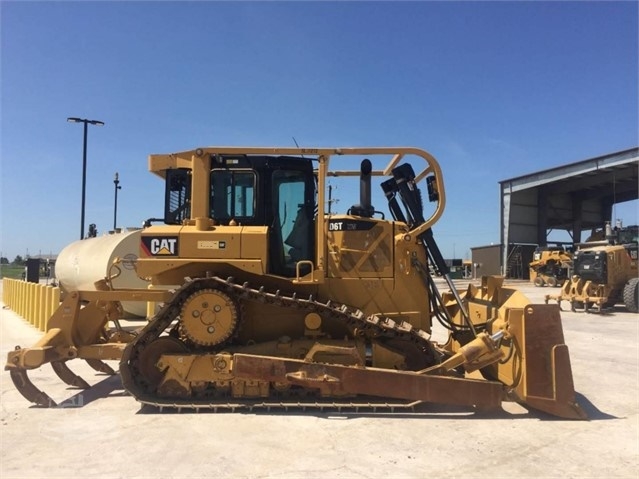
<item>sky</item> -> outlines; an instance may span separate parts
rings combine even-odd
[[[100,235],[113,228],[116,171],[119,175],[117,226],[141,226],[142,220],[163,215],[163,182],[147,170],[148,154],[181,152],[203,146],[294,146],[295,141],[303,147],[410,146],[426,149],[440,162],[446,187],[446,211],[432,230],[445,257],[470,258],[470,247],[499,244],[499,181],[639,146],[638,2],[152,2],[18,2],[0,1],[0,175],[0,255],[12,260],[18,255],[55,254],[80,237],[83,125],[66,122],[67,116],[101,120],[105,126],[88,126],[85,232],[95,222]],[[357,189],[336,187],[334,212],[359,203]],[[616,216],[628,224],[639,224],[636,201],[616,206]],[[384,210],[381,190],[372,198],[376,209]]]

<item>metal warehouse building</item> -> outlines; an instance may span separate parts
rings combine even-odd
[[[514,278],[528,278],[528,264],[537,245],[546,246],[549,233],[554,230],[564,230],[571,236],[573,245],[582,241],[582,232],[603,227],[606,221],[612,222],[613,204],[639,199],[639,147],[625,150],[505,180],[500,181],[501,215],[500,245],[472,248],[473,260],[479,267],[478,275],[501,274]]]

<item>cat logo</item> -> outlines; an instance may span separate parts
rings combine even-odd
[[[178,238],[177,236],[164,236],[162,237],[142,237],[141,249],[148,256],[177,256]]]

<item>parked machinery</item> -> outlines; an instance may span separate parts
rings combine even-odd
[[[533,256],[533,261],[529,264],[530,272],[530,278],[536,287],[541,287],[547,285],[553,287],[561,285],[569,277],[569,272],[572,268],[572,254],[562,248],[551,248],[537,247]]]
[[[533,304],[518,290],[503,286],[501,277],[487,277],[461,294],[456,291],[431,229],[444,211],[445,193],[440,165],[428,152],[414,148],[236,148],[214,147],[149,157],[150,170],[166,181],[164,224],[147,226],[141,233],[137,274],[151,282],[151,289],[118,289],[107,276],[95,290],[70,293],[49,321],[47,333],[35,346],[10,352],[6,367],[19,391],[30,401],[47,407],[56,403],[31,383],[26,372],[50,361],[61,380],[79,387],[89,386],[69,370],[68,360],[83,358],[99,369],[103,360],[118,360],[124,388],[139,402],[159,407],[224,410],[263,408],[383,408],[393,411],[427,402],[468,406],[483,410],[498,408],[503,400],[512,400],[563,418],[586,418],[576,401],[568,350],[564,342],[558,305]],[[160,311],[130,337],[118,329],[119,301],[163,301]],[[326,213],[328,181],[331,177],[360,179],[360,202],[343,214]],[[379,178],[393,219],[387,219],[371,205],[371,178]],[[441,294],[428,270],[432,262],[442,274],[450,290]],[[431,338],[434,320],[448,329],[448,340],[441,345]],[[426,212],[419,184],[424,185],[430,203]],[[386,166],[374,168],[370,158],[382,160]],[[359,169],[352,167],[354,160],[362,160]]]
[[[619,227],[612,228],[608,222],[605,228],[605,240],[598,241],[594,239],[580,245],[573,257],[573,275],[563,283],[560,295],[546,295],[546,304],[550,300],[556,300],[560,306],[562,301],[569,301],[572,311],[579,309],[598,312],[622,302],[629,312],[639,312],[639,276],[637,267],[639,226]]]

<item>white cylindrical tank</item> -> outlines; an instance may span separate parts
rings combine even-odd
[[[56,277],[61,288],[65,292],[76,290],[92,291],[96,290],[94,283],[105,278],[110,274],[115,274],[118,270],[110,267],[117,257],[123,261],[118,265],[121,270],[121,275],[112,280],[113,288],[147,288],[150,282],[140,279],[137,275],[133,264],[138,258],[141,230],[131,230],[122,232],[113,233],[99,237],[83,239],[72,243],[64,248],[58,255],[55,266]],[[125,301],[122,305],[126,317],[145,317],[147,310],[147,302]]]

